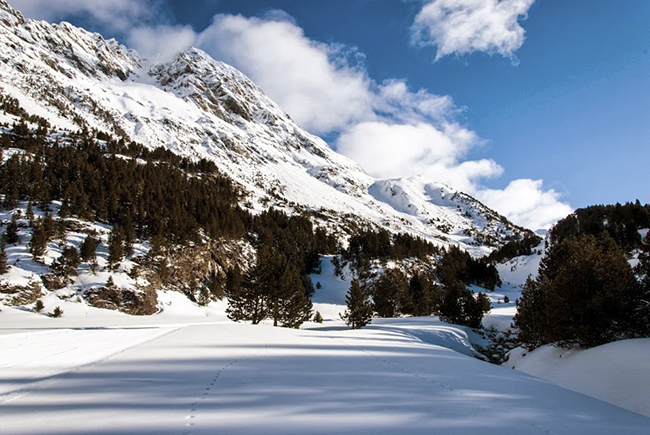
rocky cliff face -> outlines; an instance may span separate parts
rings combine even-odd
[[[259,211],[271,206],[287,210],[308,212],[320,223],[344,234],[356,226],[379,225],[397,232],[408,232],[442,244],[458,244],[478,255],[513,237],[519,237],[525,232],[469,196],[442,185],[416,177],[408,180],[375,180],[353,161],[334,152],[324,141],[301,128],[242,73],[195,48],[187,48],[168,63],[152,64],[119,43],[65,23],[56,25],[26,19],[4,1],[0,0],[0,93],[15,97],[28,112],[47,118],[55,130],[94,129],[151,147],[162,146],[186,157],[211,159],[248,193],[242,205]],[[8,126],[15,120],[9,115],[0,113],[0,121]]]

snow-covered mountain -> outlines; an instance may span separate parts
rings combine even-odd
[[[408,232],[442,244],[459,244],[479,256],[510,237],[519,237],[525,232],[474,199],[447,186],[419,178],[388,180],[374,180],[356,163],[332,150],[324,141],[301,128],[242,73],[195,48],[187,48],[168,63],[150,62],[117,42],[65,23],[54,24],[26,19],[5,1],[0,0],[0,92],[18,99],[27,112],[47,119],[55,130],[96,129],[152,148],[162,146],[184,156],[209,159],[242,186],[248,196],[241,202],[248,208],[259,210],[272,206],[291,211],[309,212],[319,223],[344,232],[353,221],[355,226],[376,224],[397,232]],[[0,112],[0,121],[10,126],[15,117]]]

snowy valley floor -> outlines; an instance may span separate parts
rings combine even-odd
[[[180,313],[135,318],[114,313],[68,316],[57,320],[4,307],[0,313],[0,433],[5,434],[430,434],[648,434],[650,419],[553,385],[514,370],[488,364],[469,356],[466,332],[429,318],[382,320],[355,332],[336,321],[305,325],[302,331],[232,323],[220,316],[185,316]]]

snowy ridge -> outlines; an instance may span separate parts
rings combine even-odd
[[[470,244],[475,243],[493,245],[512,234],[512,225],[503,217],[468,195],[455,190],[444,183],[431,182],[420,176],[416,176],[407,179],[379,180],[369,187],[369,193],[376,199],[390,205],[397,211],[417,218],[422,221],[426,222],[444,234],[455,235],[459,237],[466,236],[464,242]]]
[[[459,244],[477,256],[484,254],[508,238],[521,236],[524,232],[472,198],[446,187],[419,178],[381,181],[373,179],[356,163],[333,151],[324,141],[302,129],[242,73],[195,48],[187,48],[168,63],[153,64],[116,42],[65,23],[57,25],[25,19],[4,1],[0,0],[0,91],[18,99],[27,112],[46,118],[56,130],[96,129],[152,148],[161,146],[193,159],[205,158],[214,161],[221,170],[238,182],[249,195],[241,204],[254,211],[274,206],[290,212],[307,211],[322,224],[346,235],[349,223],[382,226],[396,232],[408,232],[442,245]]]

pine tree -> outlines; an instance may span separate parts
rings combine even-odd
[[[440,309],[440,319],[446,322],[456,324],[468,326],[472,328],[480,328],[483,316],[483,308],[482,304],[466,286],[460,281],[457,280],[447,284]]]
[[[28,219],[30,226],[33,226],[35,217],[32,204],[31,200],[28,204],[26,212],[26,218]]]
[[[4,274],[8,272],[9,268],[8,264],[7,263],[8,258],[7,257],[4,240],[3,240],[1,241],[0,242],[0,274]]]
[[[270,245],[262,245],[258,250],[258,257],[255,265],[247,272],[241,285],[238,289],[233,281],[237,277],[231,276],[227,314],[230,319],[236,321],[247,320],[256,324],[267,318],[273,319],[274,326],[279,326],[296,328],[311,317],[312,307],[310,291],[303,282],[298,266],[277,249]]]
[[[60,244],[64,247],[66,242],[67,236],[67,227],[64,219],[59,219],[56,223],[56,239],[60,240]]]
[[[560,243],[552,243],[541,263],[537,279],[528,281],[524,287],[515,318],[515,324],[519,329],[520,339],[530,347],[551,343],[590,347],[627,337],[637,336],[640,330],[647,328],[648,318],[638,314],[646,312],[648,307],[641,286],[637,281],[624,254],[610,235],[604,231],[599,238],[586,234],[564,238]]]
[[[96,259],[96,249],[98,242],[96,238],[89,234],[80,245],[80,256],[82,261],[86,262],[90,262]]]
[[[19,242],[18,227],[17,218],[18,220],[18,213],[13,213],[12,217],[5,230],[4,236],[4,241],[8,244],[15,244]]]
[[[359,329],[369,324],[372,320],[373,312],[371,304],[364,292],[361,288],[357,279],[353,279],[346,296],[346,302],[347,308],[341,317],[345,322],[349,326],[353,329]]]
[[[431,288],[432,288],[432,282],[424,274],[415,274],[410,281],[409,285],[413,300],[413,316],[428,316],[432,314],[433,310],[433,304]]]
[[[44,308],[44,303],[39,299],[35,302],[34,311],[40,313]]]
[[[480,306],[483,313],[489,313],[491,310],[491,303],[489,297],[485,294],[481,292],[479,292],[476,298]]]
[[[116,228],[114,227],[109,236],[108,245],[108,258],[109,268],[114,269],[121,261],[124,257],[125,253],[124,248],[124,235],[120,227]]]
[[[53,318],[57,318],[62,317],[63,313],[63,310],[59,307],[61,306],[56,306],[52,312],[48,314],[50,315],[49,316]]]
[[[312,312],[312,303],[310,297],[306,293],[305,288],[297,267],[290,263],[283,272],[279,282],[279,293],[277,296],[277,302],[280,308],[278,312],[279,316],[274,318],[274,326],[278,323],[284,327],[297,328],[303,323],[311,318]]]
[[[405,313],[409,312],[412,304],[408,297],[404,295],[409,295],[408,282],[406,277],[399,269],[388,269],[373,283],[372,288],[373,309],[377,313],[379,317],[396,317],[401,313]]]
[[[109,276],[105,284],[105,287],[108,289],[113,290],[117,289],[117,287],[113,279],[112,275],[109,275]]]
[[[32,237],[29,243],[29,250],[33,257],[35,261],[42,262],[45,254],[47,250],[47,245],[48,239],[43,219],[37,219],[33,227]]]
[[[234,321],[238,321],[247,320],[254,324],[258,324],[267,317],[268,309],[262,285],[257,282],[257,277],[247,273],[244,279],[241,287],[237,288],[234,294],[229,294],[228,306],[226,310],[227,317]]]
[[[72,246],[66,246],[63,250],[61,256],[54,261],[50,269],[54,275],[62,279],[63,282],[70,282],[70,277],[77,275],[77,268],[80,262],[80,258],[77,249]]]
[[[240,321],[245,320],[250,321],[256,325],[269,316],[273,311],[269,304],[269,297],[267,287],[268,283],[267,280],[270,276],[270,270],[274,269],[270,262],[273,257],[269,249],[264,247],[258,250],[258,257],[255,265],[247,271],[242,282],[241,286],[229,289],[229,303],[226,312],[228,318],[234,321]]]
[[[243,277],[241,270],[237,264],[232,269],[228,270],[226,274],[225,293],[226,297],[237,294],[242,285]]]
[[[51,213],[47,211],[45,215],[41,220],[46,236],[48,241],[55,237],[57,228],[56,227],[56,223]]]

